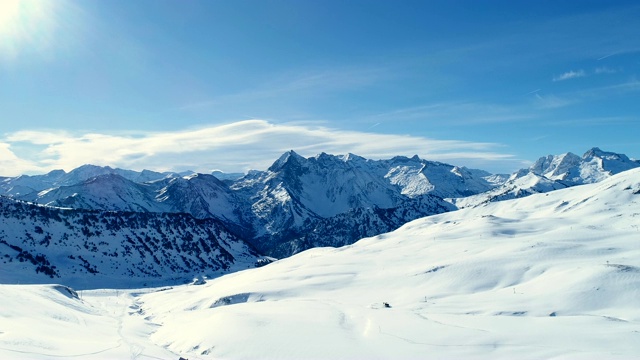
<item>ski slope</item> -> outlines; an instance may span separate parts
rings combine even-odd
[[[246,270],[208,281],[203,285],[185,285],[161,289],[72,291],[57,285],[0,285],[0,358],[65,358],[210,359],[413,359],[426,358],[449,359],[640,359],[640,169],[626,171],[596,184],[584,185],[423,218],[409,223],[394,232],[362,240],[348,247],[312,249],[258,269]]]

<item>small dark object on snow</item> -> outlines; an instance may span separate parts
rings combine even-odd
[[[384,307],[387,308],[391,308],[391,305],[389,303],[385,302],[383,302]]]
[[[181,357],[180,356],[179,360],[188,360],[188,359]]]

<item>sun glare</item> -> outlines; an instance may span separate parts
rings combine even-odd
[[[27,3],[21,0],[2,0],[0,3],[0,37],[10,36],[12,32],[16,30],[21,15],[22,9],[27,7],[26,5]]]
[[[51,37],[53,17],[53,7],[56,2],[49,0],[0,0],[0,56],[12,58],[16,56],[22,51],[26,49],[33,49],[40,51],[48,46],[47,42]]]

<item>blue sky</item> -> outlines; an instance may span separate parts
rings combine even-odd
[[[62,168],[67,171],[86,163],[134,169],[210,171],[216,169],[232,172],[267,168],[282,152],[292,149],[307,157],[323,152],[335,154],[354,153],[371,159],[417,154],[423,158],[505,173],[525,167],[542,155],[570,152],[581,154],[594,146],[640,158],[640,6],[633,1],[387,1],[365,0],[336,1],[264,0],[260,1],[72,0],[1,0],[0,9],[0,175],[34,174]]]

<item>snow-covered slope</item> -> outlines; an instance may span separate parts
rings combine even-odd
[[[113,287],[129,287],[151,284],[175,283],[181,279],[190,279],[197,274],[220,274],[255,266],[258,256],[250,246],[227,230],[219,221],[212,219],[198,220],[187,214],[124,212],[111,212],[57,209],[22,203],[0,196],[0,283],[37,283],[55,281],[82,288]]]
[[[569,187],[564,181],[553,180],[531,172],[522,175],[518,174],[510,178],[501,186],[483,193],[466,197],[453,199],[447,199],[459,208],[463,208],[475,206],[491,202],[500,201],[524,197],[534,194],[548,192]]]
[[[180,289],[143,296],[143,307],[155,322],[163,324],[150,338],[174,351],[196,356],[207,350],[212,356],[243,358],[265,357],[364,358],[435,358],[633,358],[640,353],[638,338],[640,310],[637,306],[640,290],[640,170],[632,170],[597,184],[572,188],[429,217],[414,221],[391,233],[363,240],[351,246],[338,249],[313,249],[257,270],[233,274],[210,282],[176,303],[170,300],[182,293]],[[190,332],[188,338],[177,340],[171,335],[186,330],[187,324],[211,327],[209,332]],[[255,339],[254,347],[242,346],[248,338]],[[236,324],[231,328],[219,328],[210,324]]]
[[[640,347],[640,168],[617,174],[599,183],[574,187],[518,199],[498,202],[419,219],[389,233],[365,239],[347,247],[312,249],[266,266],[220,277],[200,286],[181,286],[154,292],[84,291],[81,298],[62,287],[0,286],[3,303],[0,326],[0,356],[4,358],[43,358],[81,356],[85,358],[122,358],[129,357],[254,359],[259,358],[300,359],[409,359],[426,358],[449,359],[638,359]]]

